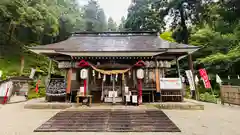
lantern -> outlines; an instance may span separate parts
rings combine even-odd
[[[88,75],[88,73],[87,69],[82,69],[80,75],[81,79],[87,79]]]
[[[144,77],[144,70],[142,69],[138,69],[137,72],[137,78],[139,79],[143,79]]]

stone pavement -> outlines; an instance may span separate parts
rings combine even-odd
[[[15,104],[9,104],[5,105],[0,108],[0,135],[240,135],[240,127],[239,129],[240,121],[240,116],[239,118],[240,111],[240,107],[226,105],[226,106],[217,105],[209,103],[203,103],[205,106],[205,110],[163,110],[177,126],[181,129],[182,133],[58,133],[34,133],[33,130],[35,129],[55,114],[62,110],[40,110],[24,109],[24,103],[17,103]]]

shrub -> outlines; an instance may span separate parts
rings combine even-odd
[[[209,94],[208,92],[204,92],[206,93],[200,94],[200,101],[209,102],[213,103],[217,103],[217,100],[215,99],[217,99],[215,95]]]

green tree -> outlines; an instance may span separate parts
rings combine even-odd
[[[45,57],[39,56],[30,52],[26,48],[26,46],[30,46],[42,44],[47,44],[60,41],[66,39],[70,34],[72,32],[78,29],[83,29],[79,27],[83,25],[82,12],[80,7],[78,5],[76,0],[50,0],[52,1],[41,0],[37,1],[33,0],[0,0],[0,48],[1,46],[0,53],[0,69],[5,71],[5,73],[18,72],[18,68],[20,64],[20,58],[24,56],[27,70],[31,67],[39,66],[41,70],[47,71],[48,63],[47,59]]]
[[[99,9],[97,17],[98,23],[97,27],[98,26],[97,30],[100,31],[107,31],[107,22],[105,14],[103,9]]]
[[[84,8],[84,13],[85,25],[85,29],[88,31],[105,31],[107,30],[107,26],[106,17],[103,9],[101,9],[97,1],[94,0],[90,0],[86,6]]]
[[[110,16],[108,20],[108,26],[107,24],[108,28],[108,31],[117,31],[117,25],[115,21],[114,23],[114,21]]]
[[[121,18],[121,21],[118,27],[118,31],[125,31],[125,26],[124,28],[126,20],[124,16]]]
[[[165,25],[164,20],[159,16],[161,16],[160,11],[156,5],[156,0],[136,0],[134,1],[133,1],[128,10],[128,13],[127,18],[125,24],[125,29],[129,31],[156,31],[161,32]]]

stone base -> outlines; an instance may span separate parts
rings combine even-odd
[[[34,99],[27,102],[24,107],[26,109],[63,109],[72,110],[91,109],[148,109],[146,110],[153,109],[167,109],[186,110],[204,110],[204,105],[203,105],[198,102],[193,101],[175,102],[171,102],[145,103],[139,106],[129,106],[121,105],[103,104],[92,104],[92,106],[91,107],[85,106],[87,105],[80,106],[75,103],[70,103],[50,102],[46,102],[43,97],[40,99]]]

